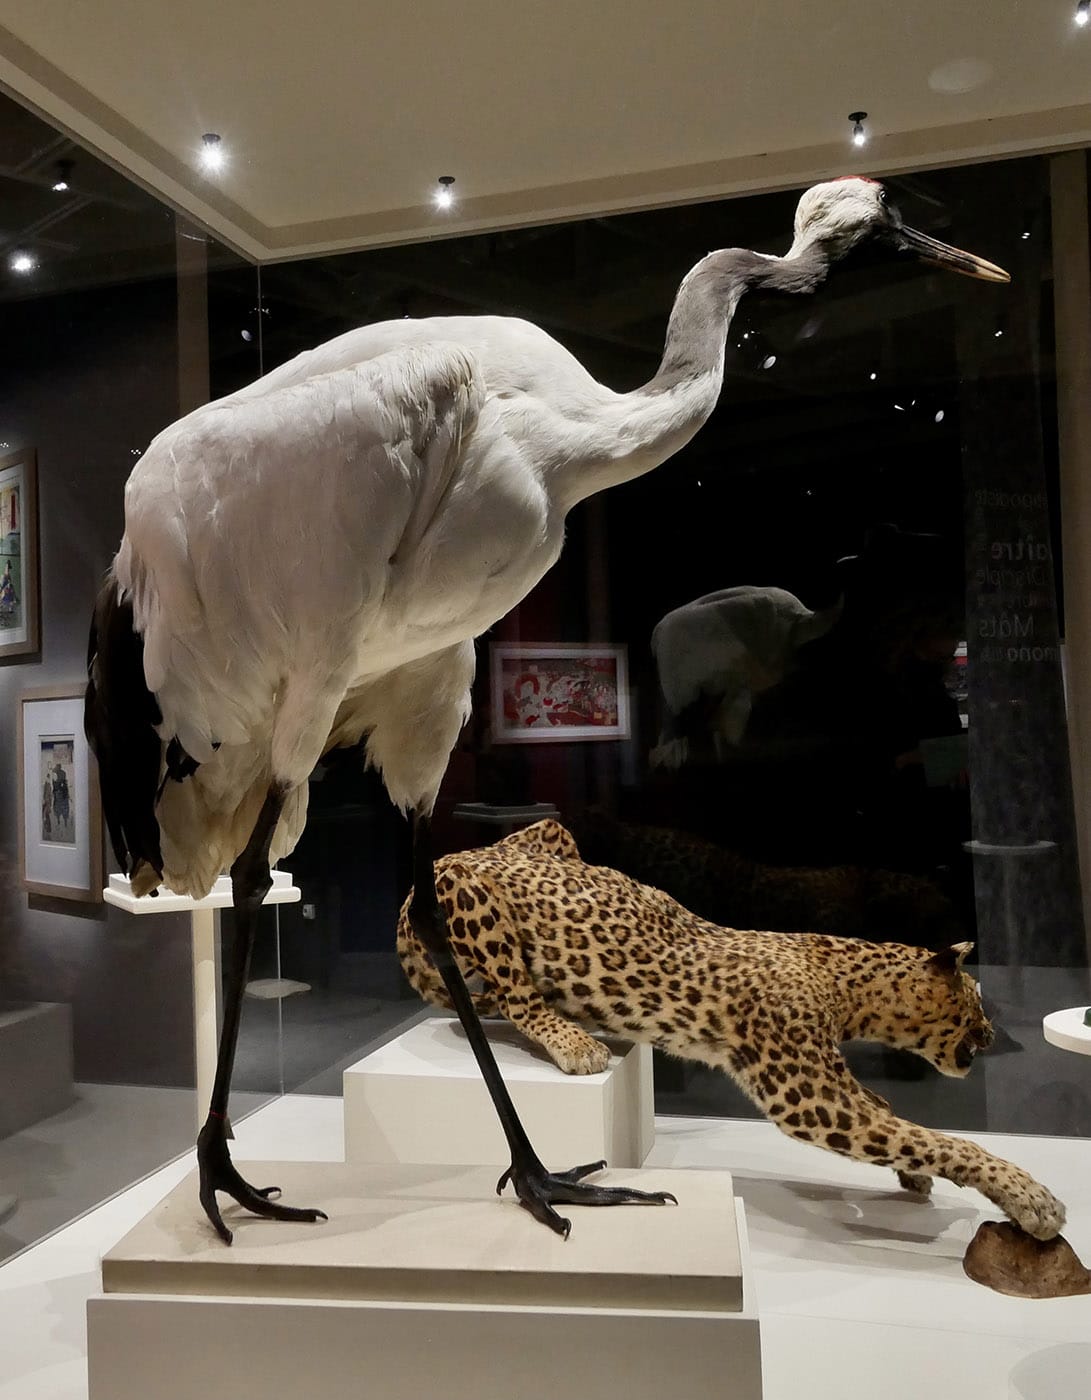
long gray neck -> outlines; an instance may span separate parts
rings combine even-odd
[[[785,257],[768,256],[741,248],[713,252],[695,266],[681,284],[671,313],[662,361],[655,377],[644,387],[647,392],[659,392],[680,379],[722,367],[728,329],[742,295],[751,290],[799,294],[813,291],[827,276],[829,262],[820,246],[810,245]]]
[[[828,259],[819,248],[807,246],[781,259],[738,248],[713,252],[695,266],[680,285],[670,317],[663,356],[656,375],[641,388],[596,404],[591,420],[577,426],[572,437],[557,445],[564,465],[555,469],[558,491],[566,507],[598,491],[646,473],[679,450],[696,433],[714,409],[722,387],[726,341],[729,326],[741,297],[749,288],[794,294],[812,291],[827,276]]]

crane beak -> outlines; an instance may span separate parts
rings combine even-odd
[[[894,240],[897,245],[923,263],[973,278],[999,283],[1010,283],[1010,274],[998,266],[973,254],[944,243],[918,231],[903,225],[899,227],[894,235]]]

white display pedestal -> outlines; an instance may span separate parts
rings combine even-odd
[[[350,1163],[487,1163],[508,1166],[510,1155],[481,1074],[459,1023],[451,1017],[424,1020],[344,1071],[345,1158]],[[640,1167],[655,1141],[651,1048],[610,1041],[612,1060],[604,1073],[586,1076],[567,1076],[506,1022],[483,1023],[502,1074],[530,1140],[544,1162],[560,1169],[603,1158],[613,1167]]]
[[[567,1243],[535,1221],[510,1197],[497,1201],[494,1169],[245,1163],[242,1173],[257,1185],[278,1181],[288,1202],[325,1208],[330,1221],[310,1224],[265,1221],[225,1208],[236,1235],[232,1248],[223,1247],[200,1213],[194,1173],[103,1259],[104,1294],[88,1302],[89,1400],[175,1400],[227,1396],[235,1400],[359,1399],[416,1400],[441,1391],[446,1400],[553,1400],[578,1393],[580,1400],[662,1400],[665,1395],[761,1400],[760,1343],[744,1229],[727,1173],[656,1170],[609,1172],[604,1181],[675,1192],[679,1207],[564,1208],[574,1225]]]
[[[155,895],[134,897],[128,878],[112,873],[103,892],[104,901],[133,915],[189,912],[191,925],[196,1083],[196,1121],[199,1130],[205,1120],[215,1074],[220,1018],[219,910],[233,904],[230,876],[219,876],[209,895],[200,900],[174,894],[162,886]],[[301,890],[293,885],[289,872],[272,871],[273,885],[262,904],[294,903],[301,899]]]
[[[1043,1034],[1046,1041],[1062,1049],[1085,1055],[1091,1055],[1091,1027],[1084,1023],[1087,1006],[1057,1010],[1045,1016],[1043,1020]]]

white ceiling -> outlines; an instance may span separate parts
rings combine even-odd
[[[1005,154],[1091,144],[1091,29],[1073,25],[1074,0],[841,0],[823,5],[786,0],[406,0],[383,7],[353,0],[0,0],[0,84],[237,248],[265,260],[713,197],[746,190],[788,187],[851,170],[889,172]],[[214,180],[195,169],[200,135],[220,131],[232,161]],[[848,145],[848,111],[867,109],[872,140],[863,154]],[[455,175],[458,206],[444,216],[430,204],[436,176]]]

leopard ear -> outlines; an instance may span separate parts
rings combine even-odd
[[[964,962],[975,946],[973,942],[961,942],[936,952],[928,961],[928,965],[939,971],[948,972],[954,972],[960,970]]]

